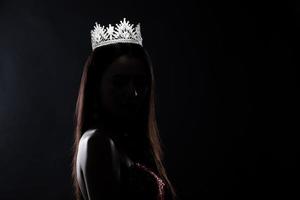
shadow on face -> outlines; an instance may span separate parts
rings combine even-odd
[[[143,105],[147,100],[150,89],[150,74],[148,66],[138,58],[130,57],[127,55],[122,55],[109,65],[107,69],[104,73],[101,79],[100,95],[102,107],[112,116],[120,119],[129,120],[133,120],[138,118],[143,111]]]

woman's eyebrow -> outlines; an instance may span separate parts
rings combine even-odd
[[[113,74],[112,77],[117,78],[127,76],[129,75],[120,73],[118,74]]]
[[[129,74],[123,73],[116,73],[111,76],[115,78],[122,77],[131,77],[129,76],[136,77],[141,77],[145,78],[146,76],[146,74],[144,73],[139,73],[133,74],[127,73]]]

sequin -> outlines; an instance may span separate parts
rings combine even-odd
[[[159,193],[158,194],[157,200],[164,200],[164,195],[165,191],[164,190],[165,184],[163,180],[159,177],[151,170],[142,164],[141,164],[137,162],[136,161],[135,166],[136,166],[141,169],[145,171],[151,175],[156,181]]]

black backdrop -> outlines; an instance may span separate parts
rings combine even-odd
[[[144,45],[152,57],[157,83],[157,110],[159,127],[165,149],[165,163],[171,180],[174,184],[181,199],[269,199],[275,197],[289,198],[288,196],[297,195],[299,178],[297,169],[298,147],[296,121],[298,114],[296,79],[297,54],[299,31],[299,3],[286,1],[278,3],[231,2],[161,1],[38,1],[31,0],[25,1],[0,1],[0,154],[0,200],[32,199],[58,199],[65,200],[72,199],[71,172],[71,149],[73,133],[73,118],[78,88],[84,62],[91,50],[90,41],[90,30],[96,21],[103,24],[114,23],[125,17],[132,22],[141,22]]]

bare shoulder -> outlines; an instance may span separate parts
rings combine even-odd
[[[82,191],[86,191],[86,196],[89,196],[89,199],[107,199],[113,194],[117,195],[119,193],[116,186],[119,182],[120,178],[120,165],[118,152],[117,152],[112,139],[105,134],[100,132],[96,129],[92,129],[87,131],[82,135],[78,145],[77,164],[77,171],[79,182],[81,185]],[[116,197],[111,199],[117,199]]]
[[[112,139],[107,136],[106,134],[102,133],[97,129],[91,129],[84,132],[84,133],[81,137],[80,142],[79,140],[78,150],[77,161],[79,165],[83,168],[85,168],[88,163],[93,162],[93,163],[100,159],[102,160],[100,161],[110,161],[107,163],[111,163],[116,155],[116,150],[115,145]]]
[[[82,134],[82,135],[80,139],[79,144],[86,142],[91,139],[96,138],[94,137],[99,137],[101,135],[103,137],[105,136],[101,133],[100,132],[98,129],[90,129],[86,131]]]
[[[84,132],[84,133],[81,137],[79,143],[79,150],[87,150],[91,148],[102,147],[98,145],[103,145],[107,146],[110,143],[112,143],[112,141],[109,137],[102,133],[97,129],[91,129]]]

